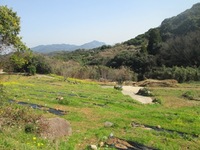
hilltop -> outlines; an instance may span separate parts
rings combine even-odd
[[[105,43],[104,42],[100,42],[95,40],[90,42],[77,46],[79,45],[65,44],[57,44],[45,45],[41,45],[31,48],[31,50],[33,50],[35,52],[44,53],[48,53],[58,51],[73,51],[79,49],[91,49],[99,47],[103,45],[105,45]]]

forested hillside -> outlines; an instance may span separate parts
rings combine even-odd
[[[146,78],[168,79],[171,78],[176,79],[180,82],[195,80],[200,80],[200,4],[199,2],[191,8],[174,17],[166,19],[156,28],[149,29],[148,31],[134,38],[113,46],[105,45],[98,48],[87,50],[80,49],[72,52],[65,52],[63,51],[51,53],[47,55],[32,54],[30,55],[26,53],[16,53],[13,55],[8,57],[11,63],[4,64],[5,69],[11,69],[14,71],[31,71],[41,73],[54,73],[68,77],[87,78],[97,79],[116,80],[113,76],[121,78],[117,80],[142,80]],[[21,61],[17,61],[19,57]]]
[[[90,50],[89,51],[79,50],[74,52],[68,53],[61,52],[52,54],[55,58],[60,59],[67,61],[69,60],[73,60],[80,63],[84,65],[101,65],[113,68],[119,68],[123,66],[130,68],[133,71],[138,74],[138,79],[151,78],[158,78],[162,79],[169,78],[174,78],[182,82],[188,80],[199,80],[200,46],[200,3],[193,5],[193,7],[174,17],[170,18],[164,20],[159,27],[151,29],[145,33],[122,43],[114,46],[103,46],[99,48]],[[189,72],[194,75],[188,75]]]

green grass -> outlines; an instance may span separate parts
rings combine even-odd
[[[64,110],[66,110],[68,113],[62,117],[69,121],[72,125],[73,133],[70,137],[66,137],[55,141],[48,141],[37,136],[37,134],[31,133],[25,133],[23,122],[19,128],[17,123],[12,126],[5,126],[0,129],[0,149],[39,149],[50,150],[57,149],[62,150],[87,149],[87,146],[91,144],[98,144],[106,138],[111,133],[120,138],[130,141],[134,141],[154,148],[170,150],[179,149],[200,149],[200,102],[185,99],[181,96],[187,91],[193,91],[197,93],[200,91],[200,87],[198,83],[184,83],[175,88],[162,88],[160,87],[148,88],[154,93],[155,97],[160,99],[162,103],[145,105],[139,103],[128,96],[124,96],[121,92],[112,88],[105,89],[96,83],[94,82],[71,79],[64,81],[62,77],[51,75],[52,78],[39,76],[26,77],[18,75],[12,75],[1,77],[1,82],[4,86],[4,91],[6,94],[6,101],[10,99],[26,102],[34,103]],[[158,126],[158,125],[167,130],[173,130],[175,133],[161,132],[150,130],[146,130],[142,128],[135,128],[131,126],[132,121],[149,126]],[[56,116],[43,111],[35,110],[31,110],[31,115],[42,115],[48,117],[53,117]],[[104,122],[107,121],[114,123],[114,126],[109,128],[104,127]],[[14,106],[13,112],[17,112],[14,109],[23,109],[22,106]],[[185,136],[180,136],[177,132],[184,132]],[[63,97],[62,101],[57,100],[56,97]],[[32,139],[36,136],[36,140]],[[199,137],[193,137],[194,135]]]

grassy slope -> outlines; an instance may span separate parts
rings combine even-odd
[[[145,145],[161,149],[200,149],[200,138],[193,138],[191,134],[200,135],[200,102],[196,101],[190,101],[182,98],[181,96],[185,91],[192,90],[199,91],[200,87],[199,84],[184,84],[180,85],[176,88],[151,88],[156,97],[162,99],[162,105],[157,104],[149,105],[143,105],[131,99],[130,97],[122,95],[121,92],[113,89],[107,89],[101,88],[98,84],[85,81],[73,80],[69,80],[69,82],[65,82],[59,77],[50,78],[38,76],[31,77],[15,76],[5,76],[1,77],[1,81],[6,88],[6,92],[9,96],[8,99],[13,99],[19,101],[29,102],[48,106],[68,111],[67,115],[63,116],[62,117],[70,121],[73,129],[73,135],[68,138],[64,138],[56,141],[48,141],[40,138],[35,135],[25,133],[23,128],[11,127],[13,128],[6,128],[0,132],[0,149],[27,149],[81,149],[85,149],[90,144],[97,144],[111,133],[118,137],[131,141],[135,141]],[[130,125],[132,121],[142,124],[153,126],[159,125],[163,128],[176,131],[189,133],[183,137],[175,133],[158,132],[153,130],[147,130],[140,128],[134,128]],[[114,123],[114,127],[106,128],[104,126],[104,121],[109,121]],[[42,111],[34,110],[35,113],[39,113],[51,118],[53,115]],[[62,96],[64,99],[61,103],[55,98]]]

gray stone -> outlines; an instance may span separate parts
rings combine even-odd
[[[91,149],[93,150],[97,150],[97,146],[95,145],[90,145]]]
[[[107,121],[104,123],[104,127],[112,127],[114,124],[111,122]]]
[[[156,126],[158,127],[156,128],[161,129],[161,126],[159,125]]]
[[[99,145],[101,147],[105,146],[104,145],[104,142],[100,142]]]

